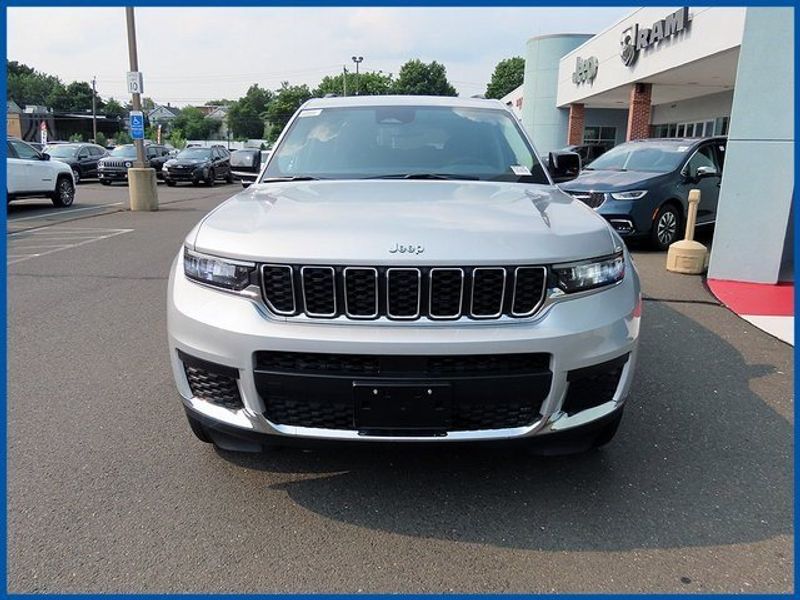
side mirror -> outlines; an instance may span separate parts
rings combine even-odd
[[[41,160],[48,161],[52,158],[50,156],[48,153],[44,152],[42,152],[41,155]]]
[[[579,155],[574,152],[558,152],[550,152],[548,156],[548,170],[555,184],[575,179],[579,175],[581,168],[581,160]]]
[[[701,166],[697,168],[695,176],[698,178],[717,176],[718,172],[716,168],[712,166]]]

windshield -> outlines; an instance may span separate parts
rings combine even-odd
[[[115,157],[134,158],[136,157],[136,150],[135,146],[129,145],[115,147],[110,155]]]
[[[57,145],[53,145],[45,147],[45,152],[52,157],[59,158],[71,158],[75,156],[78,150],[78,146]]]
[[[210,156],[211,150],[208,148],[188,148],[181,151],[177,156],[178,159],[206,159]]]
[[[681,145],[670,143],[648,143],[634,142],[619,145],[606,152],[588,165],[586,170],[608,170],[665,173],[675,170],[687,153],[690,145]]]
[[[303,110],[293,122],[269,163],[263,178],[310,178],[332,179],[426,177],[507,181],[548,184],[547,177],[515,120],[504,111],[496,109],[419,106],[369,106]]]

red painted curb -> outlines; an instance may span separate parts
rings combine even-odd
[[[777,316],[794,316],[794,283],[762,284],[724,280],[708,279],[707,284],[715,296],[732,311],[740,315]]]

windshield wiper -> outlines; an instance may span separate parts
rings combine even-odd
[[[479,180],[477,176],[443,173],[420,172],[416,173],[408,173],[390,174],[368,177],[365,179],[397,179],[424,180],[428,179],[437,180]]]
[[[305,181],[319,180],[321,178],[313,176],[303,175],[297,175],[299,176],[275,177],[271,177],[263,179],[260,183],[282,182]]]

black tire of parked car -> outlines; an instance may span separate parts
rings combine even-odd
[[[210,168],[208,172],[208,176],[206,180],[205,179],[205,184],[208,186],[214,186],[216,182],[216,173],[214,169]]]
[[[174,187],[176,186],[176,182],[171,180],[167,180],[165,184],[169,187]]]
[[[651,243],[655,249],[663,251],[680,238],[682,227],[682,218],[681,211],[673,204],[667,203],[661,206],[653,222],[651,233]]]
[[[225,178],[225,182],[229,184],[233,183],[234,181],[234,177],[232,171],[229,170]]]
[[[112,183],[111,181],[103,180],[100,181],[101,184],[106,186],[110,186]]]
[[[74,181],[76,185],[80,182],[81,178],[81,174],[79,169],[75,168],[72,169],[72,170]]]
[[[74,202],[75,187],[70,177],[66,175],[60,175],[57,181],[55,189],[51,196],[51,200],[56,207],[68,207]]]

